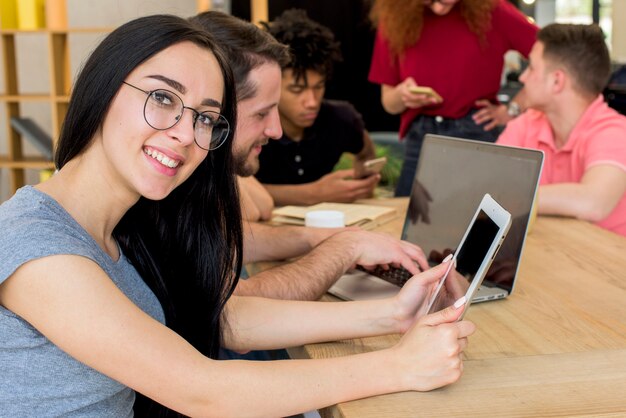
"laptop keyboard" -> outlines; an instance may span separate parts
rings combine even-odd
[[[357,270],[361,270],[401,287],[414,275],[403,267],[395,268],[397,267],[391,267],[386,270],[379,266],[372,270],[367,270],[361,266],[357,266]]]

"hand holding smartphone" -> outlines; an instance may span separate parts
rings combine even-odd
[[[443,101],[442,97],[433,89],[431,87],[423,86],[414,86],[409,88],[410,93],[421,94],[427,95],[429,98],[433,98],[440,102]]]
[[[355,174],[355,179],[360,179],[368,177],[375,174],[379,174],[381,172],[387,161],[387,157],[381,157],[365,161],[362,166],[362,168],[357,168]]]

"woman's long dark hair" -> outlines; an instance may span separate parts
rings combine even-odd
[[[168,15],[156,15],[136,19],[118,28],[103,40],[85,64],[74,86],[67,114],[62,129],[55,157],[56,166],[61,169],[66,163],[86,149],[103,122],[111,103],[122,83],[131,71],[151,57],[174,44],[186,41],[191,42],[213,53],[220,65],[224,82],[224,95],[222,99],[222,114],[230,121],[231,133],[225,144],[216,150],[211,151],[190,177],[163,200],[152,201],[142,197],[125,215],[115,229],[114,234],[123,252],[160,300],[166,315],[167,325],[182,336],[205,355],[216,359],[223,333],[222,313],[226,302],[234,290],[242,261],[242,237],[241,218],[237,189],[233,173],[232,144],[236,122],[235,87],[231,71],[221,51],[210,36],[200,28],[182,18]],[[135,416],[159,416],[178,415],[153,402],[139,397],[135,407]]]

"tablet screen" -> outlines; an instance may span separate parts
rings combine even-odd
[[[491,246],[498,234],[499,228],[489,216],[481,209],[465,240],[461,247],[457,252],[457,271],[464,276],[471,282],[476,274]]]

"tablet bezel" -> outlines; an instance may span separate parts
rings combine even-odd
[[[475,293],[481,284],[507,233],[511,224],[511,217],[510,213],[500,206],[489,194],[485,194],[475,212],[460,242],[455,251],[451,263],[456,263],[456,258],[459,253],[481,212],[484,212],[487,216],[498,228],[490,245],[465,294],[466,300],[461,318],[465,315]],[[438,284],[436,290],[429,303],[429,314],[436,299],[448,276],[447,271]]]

